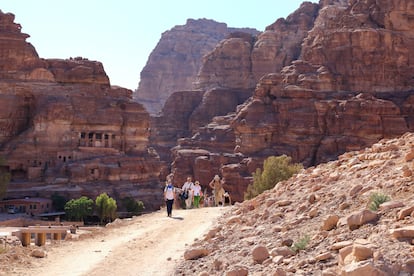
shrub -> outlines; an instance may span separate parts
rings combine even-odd
[[[114,220],[116,217],[116,213],[117,207],[116,200],[115,200],[107,195],[106,193],[102,193],[96,198],[95,202],[100,219],[101,223],[104,221]]]
[[[66,216],[68,220],[81,220],[83,221],[86,217],[91,215],[93,211],[93,200],[88,198],[84,196],[81,197],[77,199],[72,199],[66,203],[64,209],[66,213]]]
[[[294,243],[291,247],[291,249],[295,251],[295,252],[299,252],[300,250],[304,250],[307,246],[309,244],[310,238],[308,235],[306,235],[303,237],[298,241]]]
[[[390,197],[381,193],[379,193],[375,192],[370,195],[369,203],[368,206],[370,210],[375,211],[378,209],[381,204],[390,200]]]
[[[247,190],[244,195],[244,199],[250,199],[260,194],[266,190],[273,188],[278,182],[288,179],[294,174],[299,172],[303,167],[302,165],[297,163],[293,164],[291,162],[291,158],[285,155],[280,156],[271,156],[266,159],[263,166],[263,172],[259,167],[253,175],[253,183],[247,187]]]
[[[132,213],[132,215],[138,215],[142,213],[142,212],[145,208],[145,206],[143,202],[139,200],[136,200],[130,197],[127,197],[123,199],[123,203],[127,212]]]

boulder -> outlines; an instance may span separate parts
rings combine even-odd
[[[187,260],[195,260],[203,257],[208,255],[209,253],[210,252],[206,249],[202,248],[196,248],[198,249],[194,249],[186,250],[184,253],[184,259]]]
[[[326,218],[325,219],[321,228],[321,230],[325,231],[329,231],[335,228],[339,220],[339,216],[337,215],[330,215]]]
[[[373,263],[369,261],[364,261],[366,262],[357,262],[349,264],[343,267],[341,271],[341,275],[346,276],[371,275],[382,276],[384,276],[388,275],[387,273],[375,267]]]
[[[365,209],[361,211],[357,211],[353,213],[347,217],[347,223],[350,229],[354,230],[367,223],[372,222],[378,219],[378,214],[374,212],[367,209]]]
[[[405,238],[413,239],[414,237],[414,226],[408,226],[404,227],[393,229],[390,230],[390,233],[394,238],[399,239],[407,239]]]
[[[259,245],[254,248],[253,247],[252,255],[253,261],[256,263],[261,263],[268,258],[269,258],[270,255],[268,249],[264,246]]]

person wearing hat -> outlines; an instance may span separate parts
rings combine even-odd
[[[223,194],[224,196],[223,182],[220,178],[219,175],[215,175],[213,179],[209,184],[210,188],[212,188],[214,193],[214,196],[215,206],[219,206],[219,204],[223,204]]]
[[[195,181],[194,187],[193,188],[194,206],[195,208],[199,208],[200,199],[202,194],[202,188],[199,181]]]

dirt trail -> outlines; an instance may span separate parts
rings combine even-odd
[[[187,245],[192,244],[196,238],[200,238],[214,225],[215,219],[225,212],[228,207],[213,207],[188,210],[173,210],[173,218],[168,218],[164,210],[115,223],[93,237],[74,241],[65,241],[55,246],[50,246],[47,250],[48,254],[46,258],[33,261],[31,269],[17,268],[14,275],[58,275],[62,276],[87,275],[130,275],[155,276],[172,275],[175,264],[183,259],[183,254]]]

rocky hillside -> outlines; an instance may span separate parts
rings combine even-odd
[[[414,134],[407,133],[398,138],[379,141],[369,148],[345,153],[336,160],[306,169],[286,181],[280,182],[272,189],[251,200],[233,206],[226,215],[219,219],[216,226],[202,239],[195,242],[184,254],[184,261],[176,267],[176,275],[326,275],[412,275],[414,271],[413,245],[414,231],[414,185],[413,187]],[[377,210],[369,210],[370,197],[375,193],[389,197],[389,201],[381,204]]]
[[[134,99],[143,104],[150,114],[156,114],[160,112],[167,99],[173,92],[180,91],[193,90],[193,83],[202,64],[202,60],[203,56],[210,52],[219,42],[233,32],[243,32],[254,35],[259,33],[256,29],[240,28],[230,28],[225,23],[221,23],[206,19],[188,19],[185,25],[179,25],[163,33],[157,45],[151,53],[146,64],[141,73],[139,87],[135,92]]]

